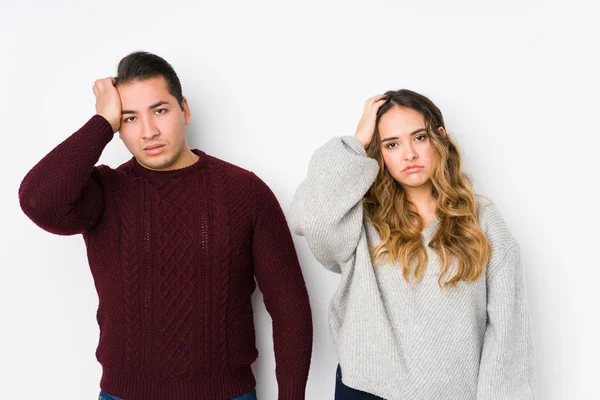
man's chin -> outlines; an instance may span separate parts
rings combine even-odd
[[[153,157],[149,157],[145,156],[142,160],[137,159],[139,163],[144,167],[151,170],[159,171],[163,171],[172,169],[173,161],[170,159],[165,159],[165,157],[158,157],[160,156]]]

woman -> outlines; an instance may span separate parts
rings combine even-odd
[[[330,304],[330,328],[339,356],[335,399],[534,399],[536,393],[529,317],[524,291],[519,248],[494,205],[473,193],[469,178],[461,171],[461,157],[455,144],[446,131],[441,111],[427,98],[410,90],[398,90],[368,99],[355,135],[335,138],[316,151],[311,160],[306,180],[299,187],[292,203],[292,228],[298,234],[305,236],[314,255],[326,268],[341,274],[340,285]]]

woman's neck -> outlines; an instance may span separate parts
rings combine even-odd
[[[419,187],[405,187],[408,197],[411,202],[416,208],[423,221],[425,227],[429,225],[436,217],[436,201],[431,192],[431,185],[424,185]]]

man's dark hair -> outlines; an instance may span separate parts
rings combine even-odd
[[[138,51],[130,54],[123,58],[118,64],[116,81],[116,85],[139,81],[158,76],[164,77],[167,83],[169,93],[176,98],[181,108],[183,108],[183,99],[182,90],[179,78],[170,64],[162,58],[154,54],[148,52]]]

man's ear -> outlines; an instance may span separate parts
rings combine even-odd
[[[446,137],[447,135],[447,133],[443,126],[442,128],[441,126],[437,128],[439,129],[438,130],[442,136]]]
[[[186,98],[184,96],[182,99],[182,110],[184,114],[185,120],[185,124],[187,125],[190,123],[191,119],[191,112]]]

